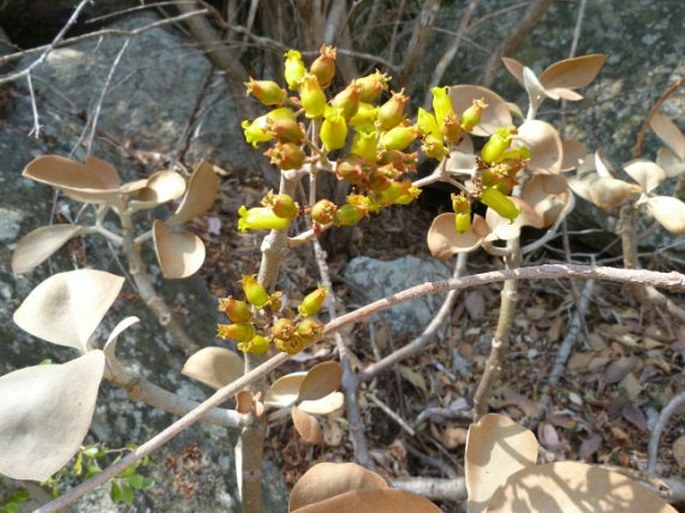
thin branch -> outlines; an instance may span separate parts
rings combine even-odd
[[[651,474],[656,474],[657,452],[658,454],[659,444],[662,433],[670,419],[676,412],[680,408],[685,404],[685,390],[684,390],[672,397],[668,404],[664,407],[660,413],[655,426],[651,434],[648,446],[648,459],[647,472]]]
[[[27,75],[31,73],[33,69],[40,65],[62,40],[68,31],[76,22],[82,11],[91,0],[81,0],[72,13],[70,17],[50,44],[46,45],[40,56],[28,66],[22,70],[6,77],[0,78],[0,85],[10,82]]]
[[[111,66],[102,89],[99,97],[93,110],[93,114],[89,121],[84,129],[90,124],[91,129],[86,142],[86,155],[90,155],[92,150],[92,146],[99,117],[105,97],[113,78],[114,73],[131,41],[131,37],[125,39]],[[75,146],[79,145],[81,141],[80,137]]]
[[[459,291],[455,289],[450,291],[444,301],[437,313],[422,333],[411,342],[405,346],[393,352],[381,360],[369,366],[360,373],[359,377],[361,381],[368,381],[389,367],[402,360],[410,357],[425,349],[425,346],[434,341],[438,331],[444,324],[451,314],[458,295]],[[467,257],[467,253],[459,253],[453,276],[457,278],[463,275],[465,271]]]
[[[420,12],[405,55],[403,65],[397,78],[398,83],[402,86],[408,86],[417,70],[419,64],[424,57],[424,53],[429,39],[434,22],[440,7],[440,0],[427,0],[422,3],[422,8]]]
[[[411,492],[435,500],[450,502],[462,502],[466,499],[467,493],[465,481],[464,477],[460,477],[448,479],[430,478],[421,478],[414,477],[408,478],[391,479],[391,487]],[[663,499],[672,503],[677,503],[685,500],[685,480],[679,478],[666,478],[662,480],[664,485],[669,488],[665,490],[657,488],[653,486],[649,487]]]
[[[590,266],[571,264],[544,264],[537,266],[499,270],[440,281],[426,283],[414,286],[366,305],[352,312],[342,315],[326,325],[325,333],[332,333],[357,322],[371,315],[412,299],[438,293],[443,293],[453,289],[461,290],[473,287],[502,282],[508,279],[533,280],[565,279],[574,278],[586,280],[592,279],[622,283],[648,284],[675,292],[685,292],[685,275],[672,271],[667,273],[655,271],[627,269],[599,266]]]

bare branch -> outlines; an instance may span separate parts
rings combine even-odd
[[[404,87],[408,85],[413,77],[420,62],[424,58],[424,54],[440,4],[440,0],[429,0],[422,3],[422,8],[417,20],[404,60],[403,66],[397,78],[400,85]]]

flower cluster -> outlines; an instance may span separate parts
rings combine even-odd
[[[287,308],[282,308],[282,293],[277,291],[271,294],[252,276],[244,275],[241,281],[245,302],[232,297],[220,298],[218,307],[232,323],[228,324],[219,324],[217,334],[218,338],[235,340],[240,351],[256,354],[266,353],[272,344],[279,351],[296,354],[310,344],[322,339],[323,335],[323,324],[314,318],[322,307],[327,295],[327,289],[319,287],[305,297],[295,312]]]

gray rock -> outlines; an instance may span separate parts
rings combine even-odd
[[[364,304],[383,298],[412,286],[431,281],[443,280],[451,277],[451,271],[445,264],[429,257],[419,258],[412,256],[407,256],[395,260],[383,261],[366,257],[358,257],[351,260],[344,272],[344,276],[350,288],[353,302]],[[381,321],[387,323],[394,336],[412,336],[421,333],[436,314],[445,296],[444,294],[435,294],[400,304],[373,316],[371,320],[376,322]]]

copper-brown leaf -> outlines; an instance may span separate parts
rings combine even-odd
[[[197,272],[204,262],[205,256],[205,247],[201,239],[189,231],[174,231],[161,220],[155,220],[152,229],[156,254],[164,277],[170,279],[185,278]]]
[[[657,136],[663,141],[666,146],[670,148],[673,152],[681,161],[685,159],[685,136],[681,130],[667,117],[659,113],[655,113],[650,120],[650,126]]]
[[[467,437],[465,457],[465,475],[468,498],[467,509],[468,513],[478,513],[484,511],[495,490],[505,482],[507,478],[522,469],[534,465],[537,457],[538,443],[533,433],[504,415],[488,414],[470,426]]]
[[[234,352],[222,347],[210,346],[201,349],[188,358],[183,367],[181,373],[186,376],[201,382],[213,388],[218,389],[232,382],[243,374],[244,367],[243,360]]]
[[[525,511],[529,513],[586,513],[590,511],[606,513],[676,513],[676,510],[646,488],[623,474],[579,462],[562,461],[554,463],[525,468],[510,477],[506,484],[495,492],[486,511],[490,513],[509,513],[515,511]]]
[[[296,429],[304,441],[312,445],[318,445],[322,443],[323,439],[323,431],[317,419],[311,415],[300,410],[297,406],[293,406],[291,410],[291,415]]]
[[[342,370],[339,363],[332,361],[328,361],[319,363],[310,369],[301,384],[299,390],[298,401],[313,400],[317,400],[339,389],[342,377]]]
[[[29,233],[22,238],[17,245],[12,257],[12,269],[15,274],[20,274],[29,271],[44,261],[65,244],[70,239],[80,234],[84,227],[79,225],[65,224],[56,224],[38,228]]]
[[[214,204],[219,188],[219,180],[213,166],[206,161],[202,160],[195,168],[189,180],[186,193],[173,216],[168,220],[168,224],[181,224],[208,211]]]
[[[539,78],[541,82],[546,89],[559,88],[565,88],[574,89],[587,86],[592,82],[602,68],[607,57],[605,54],[589,54],[555,62],[543,71]]]
[[[387,489],[388,485],[381,476],[355,463],[337,463],[325,462],[316,464],[309,469],[297,482],[291,492],[289,504],[289,512],[293,512],[308,505],[317,503],[344,493],[355,490],[374,489]]]

